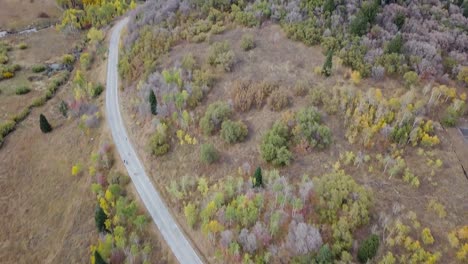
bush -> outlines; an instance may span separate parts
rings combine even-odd
[[[12,131],[14,130],[16,123],[14,121],[10,120],[6,121],[1,124],[0,125],[0,136],[4,138],[7,135]]]
[[[254,36],[251,34],[245,34],[242,36],[241,43],[241,48],[245,51],[251,50],[251,49],[255,48]]]
[[[417,73],[413,71],[408,71],[410,72],[406,72],[403,77],[405,82],[406,87],[411,87],[415,85],[417,85],[418,81],[419,81],[419,77]]]
[[[331,135],[331,130],[326,126],[321,124],[321,117],[318,111],[314,107],[310,107],[301,110],[297,113],[295,118],[296,122],[296,125],[293,130],[293,133],[297,141],[305,140],[310,147],[322,149],[327,147],[331,144],[332,140]]]
[[[466,85],[468,85],[468,66],[465,66],[461,68],[457,76],[457,79],[462,82]],[[468,4],[467,5],[468,7]]]
[[[187,55],[186,53],[182,59],[181,65],[182,69],[186,70],[191,72],[194,68],[196,63],[196,61],[192,53],[188,53]]]
[[[310,85],[308,82],[304,81],[297,81],[294,87],[294,95],[297,96],[303,97],[303,96],[307,95]]]
[[[322,34],[322,29],[317,24],[314,19],[311,18],[305,21],[296,23],[287,23],[284,25],[284,29],[288,37],[296,41],[300,41],[310,46],[316,45],[321,42]]]
[[[21,42],[18,46],[19,49],[23,50],[28,48],[27,44],[23,42]]]
[[[46,66],[42,64],[40,64],[32,66],[32,72],[37,73],[38,73],[42,72],[46,70]]]
[[[219,155],[218,152],[212,144],[202,144],[200,150],[200,158],[203,163],[211,164],[215,162],[219,159]]]
[[[75,59],[73,55],[69,54],[66,54],[62,56],[62,63],[66,65],[72,65],[74,63]]]
[[[281,90],[274,90],[268,99],[268,106],[269,104],[271,110],[278,111],[279,111],[289,106],[290,102],[289,98],[286,92],[285,92]]]
[[[94,85],[91,91],[91,96],[94,98],[98,97],[104,90],[104,86],[100,84],[95,84],[97,85]]]
[[[231,90],[231,98],[234,103],[234,106],[236,109],[244,112],[249,110],[254,103],[259,110],[263,105],[264,101],[273,90],[277,89],[276,85],[264,81],[259,83],[252,83],[249,81],[237,81],[232,84]]]
[[[170,147],[168,143],[167,130],[168,129],[166,124],[162,123],[158,125],[158,126],[155,133],[151,136],[149,144],[150,148],[152,154],[156,156],[161,156],[167,153],[168,152]]]
[[[80,56],[80,65],[82,70],[87,70],[89,69],[91,64],[92,58],[90,54],[86,52],[83,52]]]
[[[365,263],[370,259],[371,259],[376,255],[379,245],[379,238],[376,234],[372,234],[365,240],[363,242],[359,248],[358,251],[358,259],[361,263]]]
[[[292,158],[292,154],[288,149],[288,143],[290,136],[289,128],[281,122],[276,122],[273,126],[264,136],[261,143],[260,147],[261,155],[264,160],[273,164],[276,166],[290,165],[289,164]]]
[[[28,93],[32,90],[30,88],[25,86],[21,86],[21,87],[16,88],[15,93],[17,95],[23,95]]]
[[[208,59],[208,63],[212,66],[221,67],[224,71],[229,72],[234,63],[234,59],[235,55],[233,51],[230,48],[230,44],[226,41],[222,42],[216,42],[211,45],[209,49]]]
[[[332,61],[333,53],[332,51],[328,51],[326,59],[324,64],[322,68],[322,74],[327,77],[329,77],[331,75],[332,71]]]
[[[42,114],[40,114],[40,120],[39,118],[40,124],[40,128],[43,133],[48,133],[52,131],[52,128],[45,116]]]
[[[400,31],[403,26],[405,22],[405,14],[401,12],[398,12],[395,17],[393,21],[396,26]]]
[[[230,117],[231,113],[232,113],[231,109],[228,104],[224,102],[219,101],[213,103],[209,105],[206,111],[204,116],[200,120],[199,125],[202,131],[206,135],[212,135],[213,131],[219,129],[223,121]]]
[[[351,75],[351,79],[354,84],[357,85],[359,84],[361,80],[361,76],[360,72],[356,71],[352,71]]]
[[[230,120],[226,120],[222,123],[221,128],[220,135],[223,140],[228,143],[233,144],[237,142],[240,142],[244,140],[248,133],[248,131],[247,127],[242,121],[234,122]]]
[[[403,41],[402,37],[399,33],[397,36],[390,41],[389,41],[385,47],[385,53],[391,54],[392,53],[402,54]]]

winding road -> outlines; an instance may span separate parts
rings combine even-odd
[[[146,173],[144,168],[129,140],[120,111],[118,91],[118,72],[117,70],[120,35],[123,28],[128,22],[128,17],[118,22],[112,30],[109,47],[106,90],[106,107],[107,119],[115,145],[121,158],[124,162],[125,166],[138,193],[157,227],[175,256],[180,263],[203,263],[199,256],[181,230],[167,208],[161,197],[152,184]]]

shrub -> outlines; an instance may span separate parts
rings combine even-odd
[[[351,79],[354,84],[357,85],[359,84],[361,80],[361,76],[360,72],[356,71],[352,71],[351,75]]]
[[[395,16],[395,17],[393,21],[396,26],[400,31],[403,26],[405,22],[405,14],[401,12],[398,12]]]
[[[166,124],[162,123],[157,126],[156,132],[151,136],[149,144],[150,148],[152,154],[156,156],[161,156],[167,153],[168,152],[170,147],[168,143],[167,130],[168,129]]]
[[[52,128],[45,116],[42,114],[40,114],[40,128],[43,133],[48,133],[52,131]]]
[[[68,105],[63,99],[60,103],[58,108],[60,113],[64,116],[62,117],[67,117],[68,111]]]
[[[468,85],[468,66],[463,66],[465,67],[462,67],[457,76],[457,79],[462,82],[466,85]],[[468,7],[468,4],[467,5]]]
[[[324,64],[322,68],[322,74],[327,77],[329,77],[331,75],[332,71],[332,61],[333,53],[332,51],[328,51],[326,59]]]
[[[227,119],[231,115],[232,111],[228,104],[224,102],[219,101],[213,103],[209,105],[206,111],[204,116],[200,120],[199,125],[202,131],[206,136],[212,134],[214,130],[219,129],[223,121]]]
[[[387,54],[394,53],[401,54],[402,52],[403,43],[403,39],[401,35],[399,33],[397,36],[390,41],[389,41],[385,47],[385,53],[389,53]]]
[[[295,118],[296,122],[296,125],[293,130],[293,133],[297,141],[305,140],[310,147],[322,149],[327,147],[332,143],[331,134],[331,130],[326,126],[321,124],[321,117],[318,111],[314,107],[310,107],[301,110],[297,113]]]
[[[333,263],[333,255],[328,244],[324,244],[320,249],[315,259],[317,263],[318,264],[326,264]]]
[[[94,85],[91,91],[91,96],[94,98],[98,97],[104,90],[104,86],[100,84],[95,84],[97,85]]]
[[[254,103],[259,110],[262,106],[264,101],[273,90],[277,89],[277,85],[263,81],[259,83],[252,83],[249,81],[236,81],[231,88],[231,98],[234,103],[234,106],[236,109],[244,112],[249,110]]]
[[[200,158],[203,163],[211,164],[215,162],[219,159],[219,154],[218,152],[212,144],[202,144],[200,148]]]
[[[365,263],[370,259],[371,259],[376,255],[379,245],[379,238],[376,234],[372,234],[365,240],[363,242],[359,248],[358,251],[358,259],[361,263]]]
[[[242,36],[241,43],[241,48],[245,51],[251,50],[251,49],[255,48],[254,36],[251,34],[245,34]]]
[[[90,67],[92,59],[90,54],[86,52],[83,52],[80,56],[80,65],[83,71],[84,70],[88,70]]]
[[[149,97],[148,98],[150,105],[151,112],[153,115],[157,115],[157,99],[153,90],[152,88],[149,93]]]
[[[21,86],[21,87],[16,88],[15,93],[17,95],[23,95],[28,93],[32,90],[30,88],[25,86]]]
[[[423,243],[426,245],[430,245],[434,243],[434,239],[429,228],[424,228],[422,231],[421,235]]]
[[[62,63],[66,65],[72,65],[74,63],[75,59],[73,55],[69,54],[66,54],[62,56]]]
[[[293,40],[300,41],[310,46],[316,45],[321,42],[322,33],[322,29],[317,24],[315,20],[311,18],[307,20],[302,22],[292,23],[285,23],[284,29],[288,37]]]
[[[286,92],[285,92],[281,90],[277,90],[273,91],[268,99],[268,106],[269,104],[271,110],[278,111],[279,111],[289,106],[290,102],[289,98]]]
[[[1,137],[5,137],[7,135],[12,131],[14,130],[16,123],[14,121],[10,120],[9,120],[7,121],[6,121],[1,124],[0,125],[0,135]]]
[[[32,72],[37,73],[38,73],[42,72],[46,70],[46,66],[42,64],[40,64],[32,66]]]
[[[417,73],[413,71],[408,71],[410,72],[406,72],[403,77],[405,82],[405,84],[408,88],[418,84],[419,78],[419,77]]]
[[[208,63],[212,66],[220,67],[226,71],[227,72],[229,72],[234,63],[234,59],[235,55],[233,51],[230,48],[230,44],[226,41],[222,42],[216,42],[211,45],[209,49],[208,59]]]
[[[27,44],[23,42],[21,42],[18,46],[19,49],[23,50],[28,48]]]
[[[304,81],[297,81],[294,87],[294,95],[297,96],[303,97],[303,96],[307,95],[310,85],[308,82]]]
[[[196,63],[196,61],[192,53],[188,53],[187,55],[186,53],[182,59],[181,65],[182,69],[186,70],[191,72],[194,68]]]
[[[226,120],[222,123],[221,128],[220,135],[223,140],[228,143],[232,144],[238,142],[240,142],[244,140],[248,133],[248,131],[247,127],[242,121],[234,122],[230,120]]]
[[[29,114],[31,109],[29,108],[31,107],[24,107],[22,111],[14,115],[12,119],[13,119],[13,121],[17,123],[23,121]]]
[[[261,155],[264,160],[273,164],[276,166],[290,165],[289,164],[292,158],[292,154],[288,149],[288,143],[290,136],[289,128],[281,122],[276,122],[273,126],[264,136],[261,143],[260,147]]]

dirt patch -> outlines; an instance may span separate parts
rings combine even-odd
[[[281,112],[271,111],[267,106],[244,113],[236,113],[233,118],[245,121],[249,129],[249,135],[246,142],[228,146],[219,136],[205,137],[193,128],[189,133],[203,143],[210,142],[221,152],[221,160],[215,165],[202,165],[199,160],[199,146],[181,146],[175,141],[171,142],[171,151],[163,157],[155,159],[148,154],[147,143],[154,124],[148,120],[138,119],[134,103],[135,91],[129,88],[123,92],[126,99],[122,101],[126,109],[126,119],[140,155],[144,159],[150,175],[173,209],[175,216],[206,256],[214,256],[213,244],[198,232],[194,232],[186,227],[181,204],[173,203],[166,190],[172,180],[179,181],[184,176],[196,177],[207,176],[212,182],[236,173],[237,169],[245,162],[267,169],[273,168],[260,159],[259,144],[264,133],[286,111],[294,111],[310,104],[306,97],[294,97],[292,87],[297,80],[309,80],[312,84],[311,90],[316,86],[331,87],[343,84],[351,85],[350,81],[342,78],[347,70],[339,66],[334,70],[333,77],[325,79],[312,73],[314,68],[322,65],[325,59],[320,48],[307,46],[288,40],[278,25],[268,25],[258,29],[233,29],[221,35],[211,37],[210,41],[228,41],[236,55],[236,62],[232,73],[222,74],[201,107],[196,108],[196,115],[200,116],[209,104],[218,100],[230,102],[230,86],[232,82],[242,79],[257,81],[267,80],[278,83],[281,89],[293,98],[291,107]],[[349,166],[344,169],[358,182],[373,189],[375,205],[372,211],[372,219],[368,227],[378,223],[379,214],[383,213],[394,219],[399,216],[392,211],[395,206],[402,207],[404,212],[411,211],[415,212],[423,226],[430,227],[437,242],[431,249],[441,251],[445,260],[454,257],[445,246],[446,234],[457,225],[466,224],[467,181],[464,175],[457,157],[453,151],[449,134],[443,130],[436,132],[441,141],[441,145],[431,150],[436,158],[441,159],[444,165],[431,177],[431,168],[427,164],[427,157],[418,155],[415,148],[410,147],[404,148],[407,166],[420,178],[421,186],[417,189],[411,187],[399,178],[390,178],[379,171],[368,172],[369,165],[359,168]],[[350,145],[344,136],[345,128],[339,114],[331,116],[324,114],[324,123],[332,129],[334,143],[328,150],[309,153],[294,152],[295,159],[291,166],[281,169],[281,174],[298,181],[304,173],[314,176],[319,176],[332,170],[332,166],[339,158],[339,154],[348,151],[356,153],[361,151],[374,157],[380,151],[364,149],[358,145]],[[193,44],[189,43],[181,43],[162,59],[159,70],[179,65],[182,57],[189,52],[194,54],[199,63],[204,62],[210,43]],[[403,90],[397,81],[389,80],[378,82],[363,80],[359,86],[363,91],[375,86],[382,89],[385,95],[403,94]],[[444,205],[448,213],[444,219],[439,219],[435,214],[427,209],[427,204],[432,197]],[[240,49],[240,40],[242,35],[248,32],[254,34],[257,47],[251,51],[245,52]],[[365,232],[357,232],[356,240],[365,237]],[[377,164],[369,164],[378,168]],[[384,153],[389,150],[380,150]]]
[[[35,25],[48,24],[57,20],[62,11],[59,8],[54,0],[2,0],[0,4],[1,5],[0,12],[0,31],[3,30],[14,31],[23,29]]]

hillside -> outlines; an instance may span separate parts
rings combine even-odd
[[[463,2],[458,6],[437,1],[431,5],[416,1],[408,5],[389,3],[339,1],[308,1],[281,3],[274,1],[236,2],[231,5],[222,1],[204,2],[151,1],[131,12],[119,67],[124,81],[122,85],[127,123],[156,185],[165,195],[180,223],[210,263],[311,263],[356,263],[372,259],[376,263],[462,263],[466,260],[467,196],[468,180],[464,171],[465,156],[460,154],[460,140],[455,127],[466,124],[466,21]],[[430,31],[417,28],[416,24],[431,25]]]

